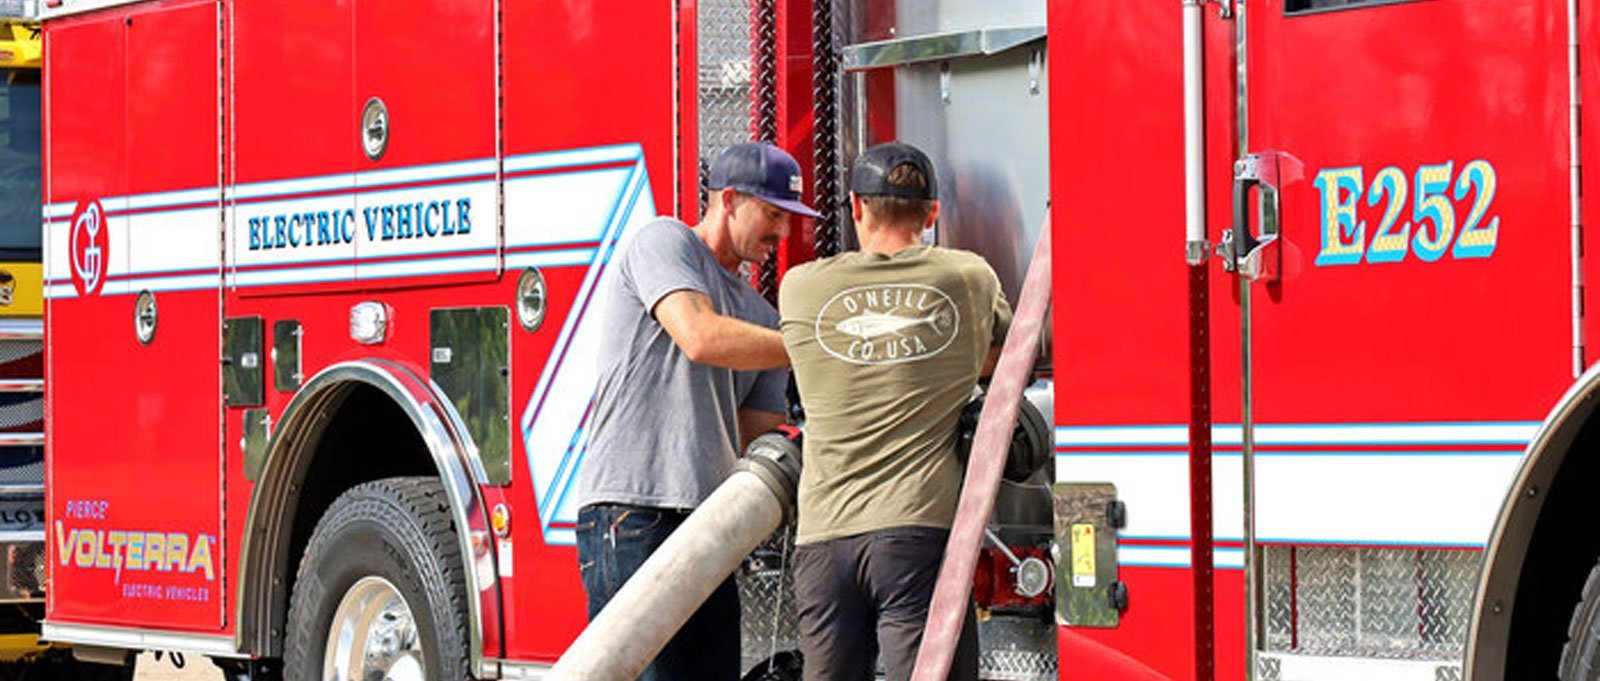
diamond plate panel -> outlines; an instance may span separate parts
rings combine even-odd
[[[1049,619],[996,615],[978,618],[979,652],[979,678],[985,681],[1052,681],[1058,678],[1058,660],[1055,622]]]
[[[1280,551],[1269,548],[1262,553],[1261,563],[1262,603],[1265,614],[1263,618],[1263,649],[1270,651],[1291,650],[1294,643],[1292,600],[1292,565],[1289,551]]]
[[[712,160],[726,148],[751,139],[753,127],[752,110],[752,81],[755,73],[750,0],[702,0],[698,5],[698,107],[702,180]]]
[[[6,364],[42,353],[42,341],[25,339],[0,339],[0,364]]]
[[[1454,660],[1462,656],[1480,555],[1474,551],[1270,546],[1262,551],[1263,648],[1271,652],[1398,659]]]
[[[1420,597],[1426,621],[1431,624],[1420,631],[1422,644],[1444,656],[1456,657],[1464,652],[1464,644],[1470,627],[1474,595],[1481,568],[1482,554],[1475,551],[1419,551],[1419,564],[1422,576]]]
[[[0,485],[43,485],[44,479],[43,447],[26,447],[24,448],[7,448],[0,451]]]
[[[1039,651],[1017,650],[990,650],[982,650],[979,659],[979,678],[988,681],[1045,681],[1057,678],[1057,657],[1053,654]]]
[[[0,430],[7,431],[21,430],[25,427],[33,431],[43,431],[44,407],[44,397],[38,393],[0,393]]]
[[[30,430],[43,431],[44,407],[44,399],[40,393],[11,393],[0,396],[0,431],[15,431],[31,426]]]
[[[1258,672],[1257,677],[1259,681],[1282,681],[1281,660],[1273,658],[1261,658],[1258,662]]]
[[[741,669],[747,672],[757,665],[773,658],[776,653],[799,649],[792,566],[794,527],[792,523],[784,526],[750,555],[735,575],[741,603]]]

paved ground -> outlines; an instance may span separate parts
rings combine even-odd
[[[135,681],[222,681],[223,677],[221,673],[207,658],[196,656],[186,658],[186,666],[182,669],[178,669],[165,656],[159,661],[155,660],[152,655],[147,653],[139,657]]]

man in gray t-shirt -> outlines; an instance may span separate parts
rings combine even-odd
[[[711,167],[710,200],[704,220],[692,227],[669,217],[645,225],[617,255],[605,284],[599,373],[590,438],[578,480],[578,559],[592,619],[684,518],[724,480],[747,442],[784,421],[787,355],[778,332],[778,314],[737,273],[742,263],[763,261],[787,233],[792,213],[817,216],[799,201],[802,184],[798,163],[772,145],[747,143],[727,149]],[[732,578],[725,581],[648,666],[640,679],[733,681],[739,677],[739,604]]]
[[[767,329],[777,329],[777,313],[747,282],[724,269],[691,227],[673,218],[661,218],[641,228],[613,266],[599,342],[600,374],[594,405],[593,430],[578,488],[579,504],[614,503],[685,511],[694,509],[728,476],[745,440],[761,433],[740,433],[738,411],[783,414],[787,375],[782,369],[738,370],[692,361],[654,313],[665,298],[690,291],[707,298],[710,310]]]

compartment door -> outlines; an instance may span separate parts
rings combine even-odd
[[[1288,678],[1354,676],[1349,659],[1439,660],[1442,667],[1459,666],[1480,554],[1521,453],[1545,412],[1572,380],[1572,261],[1569,207],[1566,1],[1479,3],[1358,0],[1255,0],[1245,3],[1244,136],[1251,154],[1236,165],[1234,234],[1248,231],[1263,243],[1254,247],[1239,300],[1245,327],[1246,429],[1217,431],[1219,462],[1243,445],[1253,466],[1254,496],[1244,499],[1244,513],[1253,519],[1258,593],[1254,644],[1263,652],[1260,671]],[[1238,514],[1219,497],[1219,540],[1236,531]],[[1219,464],[1218,481],[1237,473]]]
[[[220,284],[220,188],[218,184],[218,8],[213,2],[187,2],[145,11],[101,15],[54,30],[49,59],[58,80],[50,97],[53,181],[46,199],[59,219],[46,226],[52,278],[48,337],[50,558],[49,618],[56,623],[87,623],[216,634],[224,626],[226,591],[221,525]],[[135,308],[142,294],[153,297],[159,315],[155,335],[144,342],[135,334]]]

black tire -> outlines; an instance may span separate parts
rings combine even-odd
[[[1563,649],[1558,674],[1560,681],[1591,681],[1600,680],[1600,563],[1591,569],[1583,589],[1581,601],[1574,608],[1568,628],[1568,640]]]
[[[284,664],[285,680],[321,680],[332,619],[348,593],[366,578],[380,578],[392,585],[411,612],[426,678],[444,681],[469,678],[468,613],[463,565],[447,497],[441,483],[431,478],[391,478],[358,485],[342,494],[319,520],[302,558],[290,601]]]

